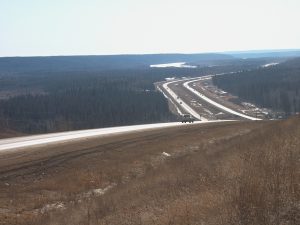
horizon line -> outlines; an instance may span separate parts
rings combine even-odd
[[[251,54],[268,53],[294,52],[299,51],[300,51],[300,48],[289,48],[285,49],[259,49],[245,50],[221,51],[201,52],[188,52],[190,53],[184,52],[175,52],[155,53],[122,53],[102,54],[61,54],[54,55],[56,54],[50,55],[24,55],[4,56],[0,56],[0,58],[20,58],[41,57],[62,57],[83,56],[132,56],[153,55],[187,55],[208,54],[243,54],[247,53]]]

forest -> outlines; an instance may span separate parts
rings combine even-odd
[[[179,54],[161,54],[163,55],[99,56],[73,56],[51,57],[23,57],[0,58],[0,130],[11,130],[23,133],[43,133],[72,130],[149,123],[174,121],[179,120],[169,110],[168,103],[162,94],[156,90],[153,84],[168,77],[192,77],[210,74],[227,73],[234,71],[255,69],[274,60],[270,58],[248,59],[241,59],[219,54],[193,54],[189,55]],[[198,67],[194,68],[150,68],[149,65],[157,63],[175,62],[177,61],[186,61]]]
[[[72,130],[149,123],[174,121],[178,119],[169,110],[168,102],[162,94],[155,89],[154,83],[170,76],[197,76],[206,73],[206,70],[187,68],[145,68],[123,69],[119,69],[113,70],[105,70],[93,71],[88,69],[85,71],[55,71],[25,72],[21,73],[17,72],[6,74],[1,72],[0,79],[0,128],[12,130],[24,133],[43,133]]]
[[[265,68],[260,68],[255,70],[243,71],[233,74],[221,76],[214,76],[213,81],[215,85],[222,89],[242,98],[243,100],[255,103],[262,107],[273,109],[277,111],[283,112],[288,116],[300,112],[300,57],[295,59],[292,59],[278,65]]]
[[[0,101],[0,119],[1,127],[15,130],[26,133],[39,133],[101,127],[106,127],[119,125],[138,124],[174,120],[174,116],[170,114],[167,101],[159,92],[155,91],[153,85],[154,77],[144,77],[142,79],[133,73],[125,72],[112,75],[97,73],[81,73],[47,73],[37,76],[22,77],[18,80],[11,77],[0,84],[5,86],[5,88],[16,86],[17,90],[23,89],[29,91]]]
[[[148,68],[152,64],[159,64],[175,62],[185,62],[189,63],[198,62],[214,62],[222,60],[230,60],[235,58],[229,55],[212,53],[204,53],[202,54],[158,54],[136,55],[101,55],[79,56],[60,56],[38,57],[0,57],[0,73],[10,73],[48,72],[85,71],[97,71],[118,70],[142,68]]]

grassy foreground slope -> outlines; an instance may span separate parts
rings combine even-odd
[[[299,184],[300,118],[295,117],[285,121],[257,122],[234,122],[222,124],[195,125],[113,137],[51,147],[37,154],[38,149],[29,151],[27,158],[18,157],[17,153],[3,156],[0,162],[1,196],[0,224],[108,224],[159,224],[174,224],[178,225],[197,224],[257,224],[272,225],[276,224],[293,225],[299,224],[300,196]]]

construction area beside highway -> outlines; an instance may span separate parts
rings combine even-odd
[[[274,119],[275,115],[270,109],[263,109],[256,106],[254,104],[242,101],[238,97],[219,89],[213,85],[212,79],[212,75],[195,78],[168,78],[163,82],[159,82],[155,84],[157,89],[162,92],[169,102],[170,110],[176,115],[181,116],[186,113],[193,115],[196,119],[208,121],[215,120],[251,120]]]

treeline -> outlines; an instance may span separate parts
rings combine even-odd
[[[44,74],[34,78],[37,80],[27,78],[24,84],[28,89],[29,94],[17,96],[4,100],[0,101],[0,120],[1,126],[7,128],[27,133],[39,133],[79,129],[105,127],[120,125],[138,124],[174,120],[174,116],[169,111],[167,100],[158,92],[154,90],[153,82],[157,79],[153,76],[146,77],[133,74],[110,75],[86,73],[77,73],[73,74]],[[40,93],[30,93],[30,90],[37,87],[43,91]],[[15,81],[15,85],[19,87],[19,83]]]
[[[41,57],[0,57],[0,73],[13,73],[36,72],[45,72],[49,71],[54,72],[83,71],[93,71],[118,70],[142,68],[147,68],[150,66],[148,65],[177,62],[188,62],[186,63],[202,61],[221,60],[232,59],[233,57],[229,55],[210,53],[206,53],[202,54],[157,54],[135,55],[115,55],[81,56],[63,56]]]
[[[161,55],[100,57],[86,56],[79,57],[19,58],[1,58],[0,63],[0,130],[14,130],[27,133],[38,133],[114,126],[169,121],[177,119],[169,111],[167,101],[162,94],[154,90],[153,83],[163,80],[167,77],[190,77],[236,71],[243,69],[250,69],[255,68],[271,59],[243,60],[233,60],[229,57],[221,55],[178,55]],[[149,68],[149,63],[172,60],[182,59],[192,62],[204,62],[203,67],[193,68]],[[217,66],[205,66],[209,60],[218,60]]]
[[[2,92],[8,93],[12,93],[10,97],[0,100],[0,129],[2,128],[27,133],[43,133],[70,130],[95,128],[146,123],[173,121],[177,119],[169,110],[167,101],[161,93],[155,90],[154,83],[165,79],[166,77],[199,76],[213,70],[213,68],[200,69],[184,68],[138,68],[134,69],[92,71],[88,69],[84,71],[54,72],[26,72],[9,74],[5,73],[0,73],[0,98]],[[214,68],[217,72],[220,68]]]
[[[171,118],[166,100],[157,92],[152,92],[123,90],[115,88],[109,83],[103,83],[104,87],[92,87],[88,89],[78,87],[47,95],[29,95],[16,97],[1,103],[2,121],[7,127],[24,132],[28,133],[57,131],[90,128],[104,127],[120,125],[146,123],[162,121],[167,121]]]
[[[257,104],[263,107],[270,108],[275,110],[284,112],[288,115],[294,114],[300,111],[300,57],[286,62],[279,65],[266,68],[261,68],[256,70],[240,72],[235,74],[231,74],[222,76],[215,76],[213,79],[214,84],[226,91],[238,96],[243,99]]]

